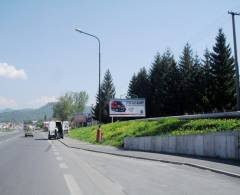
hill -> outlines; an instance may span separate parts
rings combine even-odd
[[[47,119],[51,119],[53,115],[53,105],[54,107],[55,103],[49,103],[37,109],[28,109],[14,110],[10,109],[0,110],[0,122],[9,121],[22,122],[20,121],[27,120],[43,120],[46,113]],[[86,106],[84,112],[85,113],[91,113],[91,108],[90,106]]]
[[[151,136],[172,135],[180,135],[199,134],[203,134],[213,132],[235,130],[240,131],[240,119],[202,119],[186,120],[182,120],[175,118],[165,118],[154,121],[150,121],[146,120],[142,121],[131,121],[117,122],[101,125],[104,132],[104,138],[102,144],[108,145],[119,146],[123,146],[123,141],[125,137]],[[92,143],[96,143],[96,132],[97,126],[92,126],[88,127],[84,127],[76,129],[71,130],[69,134],[70,137]]]
[[[0,113],[0,122],[9,121],[22,122],[20,121],[27,120],[39,120],[44,119],[45,113],[47,117],[48,118],[52,118],[53,112],[53,107],[55,103],[49,103],[37,109],[30,109],[12,110],[4,110],[1,112]]]
[[[0,113],[13,111],[13,109],[9,108],[5,108],[7,109],[0,109]]]

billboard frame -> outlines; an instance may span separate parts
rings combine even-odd
[[[122,118],[129,117],[133,117],[137,118],[139,117],[143,118],[146,117],[146,99],[144,98],[128,98],[124,99],[120,98],[113,98],[109,100],[109,117],[113,117],[111,118],[118,117],[124,117]],[[118,101],[129,101],[133,100],[138,101],[136,100],[140,101],[143,100],[144,102],[144,115],[128,114],[110,114],[111,112],[111,105],[110,105],[113,100]]]

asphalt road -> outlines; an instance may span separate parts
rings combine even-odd
[[[218,194],[216,195],[224,194],[228,195],[240,193],[240,179],[235,178],[207,171],[180,165],[176,165],[114,156],[67,148],[59,142],[55,140],[48,141],[46,133],[36,133],[34,138],[28,137],[26,139],[21,131],[17,133],[0,136],[0,195],[98,195],[117,195],[122,194],[143,195],[192,194]]]

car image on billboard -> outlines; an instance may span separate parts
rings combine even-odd
[[[125,106],[121,101],[115,101],[117,100],[111,102],[111,110],[115,112],[125,112],[126,111],[126,107]]]

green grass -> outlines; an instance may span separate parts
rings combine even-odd
[[[13,129],[0,129],[0,132],[9,132],[15,130]]]
[[[104,140],[101,144],[116,146],[122,146],[124,138],[130,136],[138,137],[139,136],[169,135],[181,135],[198,134],[202,134],[212,132],[224,131],[235,130],[240,130],[240,119],[206,119],[186,120],[182,120],[174,118],[166,118],[156,121],[132,121],[118,122],[101,125],[104,133]],[[91,127],[85,127],[71,130],[69,134],[70,137],[92,143],[96,143],[96,132],[97,126],[93,126]]]

